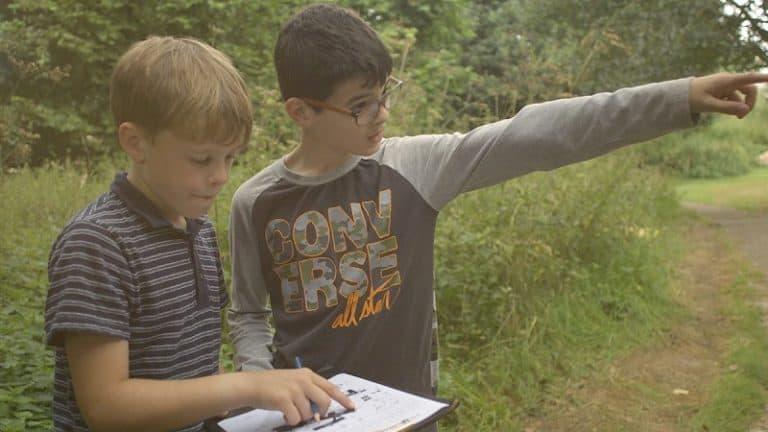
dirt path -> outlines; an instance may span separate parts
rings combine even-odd
[[[690,205],[702,217],[688,225],[683,235],[689,249],[680,266],[674,290],[676,299],[690,313],[690,317],[671,328],[649,345],[639,347],[614,363],[609,369],[585,382],[572,383],[556,400],[549,400],[542,416],[530,420],[524,430],[528,432],[571,430],[589,431],[609,431],[666,432],[680,431],[706,401],[708,387],[723,373],[727,373],[728,365],[721,364],[730,326],[722,311],[724,289],[731,285],[737,277],[741,262],[745,257],[753,261],[754,267],[768,273],[768,215],[758,215],[706,206]],[[768,409],[766,417],[749,432],[768,432]],[[768,286],[761,286],[766,292],[764,298],[768,299]],[[768,300],[763,305],[768,316]]]
[[[719,226],[727,233],[729,238],[739,246],[746,257],[752,264],[755,270],[762,272],[765,277],[764,283],[757,287],[763,294],[759,305],[764,311],[764,322],[768,328],[768,214],[764,213],[746,212],[732,209],[699,204],[686,204],[686,206]],[[766,413],[763,417],[753,428],[750,432],[768,432],[768,407],[766,407]]]
[[[768,212],[747,212],[733,209],[693,203],[688,203],[684,205],[719,226],[727,233],[729,238],[741,248],[745,256],[752,264],[755,270],[764,274],[768,283]],[[766,312],[766,325],[768,325],[768,286],[758,287],[764,290],[765,295],[760,305]]]
[[[723,228],[731,238],[743,248],[745,255],[752,263],[756,269],[768,276],[768,214],[761,212],[748,212],[727,208],[718,207],[701,204],[689,203],[684,206],[693,210]]]

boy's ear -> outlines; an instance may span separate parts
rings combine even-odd
[[[299,98],[292,97],[285,100],[285,109],[289,116],[301,127],[309,126],[312,122],[316,113],[312,108]]]
[[[144,146],[146,145],[145,135],[140,127],[133,123],[129,122],[123,122],[118,128],[118,138],[122,148],[134,163],[140,163],[144,161],[145,157],[145,150]]]

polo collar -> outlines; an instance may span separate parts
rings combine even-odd
[[[127,206],[131,210],[143,218],[155,229],[167,227],[179,230],[171,224],[167,219],[162,216],[157,206],[138,189],[128,181],[126,172],[118,172],[115,177],[110,188]],[[186,218],[187,232],[193,235],[197,234],[202,226],[202,221],[196,218],[194,219]]]

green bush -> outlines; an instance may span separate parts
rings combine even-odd
[[[441,325],[442,391],[463,401],[462,414],[442,423],[449,430],[516,430],[520,416],[537,410],[546,394],[566,378],[571,380],[653,333],[667,318],[672,307],[668,301],[667,282],[673,260],[669,225],[678,211],[673,192],[656,172],[637,168],[638,162],[631,152],[625,150],[617,155],[544,174],[536,174],[502,185],[462,196],[445,210],[440,219],[436,243],[436,284]]]
[[[768,108],[758,102],[753,112],[743,119],[718,116],[714,117],[709,116],[702,119],[703,124],[696,128],[665,136],[638,148],[644,163],[658,166],[677,176],[689,178],[719,178],[745,174],[756,165],[758,156],[768,149]]]
[[[674,202],[657,175],[636,168],[637,162],[628,151],[614,156],[545,174],[538,174],[460,197],[440,216],[436,245],[436,278],[442,334],[443,393],[461,399],[467,408],[444,427],[465,430],[472,421],[481,426],[476,430],[510,430],[520,412],[533,409],[553,383],[598,361],[648,333],[664,312],[665,277],[669,264],[662,259],[667,220],[674,214]],[[46,266],[49,250],[60,229],[78,209],[107,188],[114,172],[125,164],[120,159],[101,164],[86,175],[84,165],[51,165],[43,169],[24,169],[0,177],[0,198],[4,203],[1,216],[10,223],[0,235],[0,310],[3,314],[4,337],[0,341],[0,431],[40,431],[49,429],[53,358],[43,341],[42,314],[47,288]],[[219,196],[211,215],[221,237],[225,274],[229,280],[229,258],[227,250],[227,226],[230,199],[236,187],[270,161],[270,154],[255,148],[239,159],[226,188]],[[231,370],[231,345],[224,343],[223,366]],[[484,397],[494,393],[494,402]]]
[[[717,178],[737,175],[747,173],[754,163],[744,146],[729,141],[713,140],[700,135],[700,141],[688,140],[669,150],[667,154],[666,166],[671,168],[683,176],[689,178]]]
[[[2,316],[3,336],[0,340],[0,411],[0,430],[10,432],[50,430],[53,362],[52,352],[45,348],[43,329],[43,309],[48,285],[46,268],[49,250],[64,223],[79,209],[105,189],[106,180],[103,176],[93,177],[69,165],[51,165],[38,170],[23,169],[15,173],[0,176],[0,200],[3,204],[2,216],[7,224],[0,234],[0,310]]]

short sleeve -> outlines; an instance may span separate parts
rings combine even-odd
[[[216,259],[217,273],[219,284],[220,303],[222,310],[225,308],[229,301],[229,297],[227,291],[226,283],[222,265],[222,261],[218,242],[214,236],[215,246],[215,253]]]
[[[45,310],[45,329],[47,345],[58,347],[63,345],[63,334],[69,332],[85,332],[101,334],[127,340],[130,335],[130,293],[133,288],[133,280],[127,259],[120,246],[107,229],[91,222],[79,221],[67,226],[53,246],[48,265],[49,287]]]

